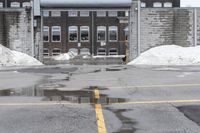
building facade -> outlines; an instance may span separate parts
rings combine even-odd
[[[41,33],[43,45],[43,55],[47,57],[57,55],[71,51],[75,54],[85,54],[106,56],[113,55],[125,55],[128,47],[129,25],[130,14],[131,4],[132,0],[101,0],[87,1],[79,0],[75,1],[71,0],[66,1],[60,0],[55,1],[49,0],[40,0],[41,14],[41,23],[34,20],[34,26],[37,27],[41,25]],[[180,0],[141,0],[141,7],[145,8],[145,7],[149,8],[156,7],[156,8],[163,7],[180,7]],[[0,0],[0,8],[19,8],[30,7],[30,0]],[[36,32],[38,28],[34,28]],[[33,36],[37,36],[36,34]]]

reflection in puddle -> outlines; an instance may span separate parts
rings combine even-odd
[[[10,89],[4,90],[0,90],[0,96],[27,96],[44,97],[43,100],[44,101],[67,101],[73,103],[87,103],[91,104],[96,103],[93,90],[87,90],[69,91],[63,91],[55,89],[53,90],[39,88],[33,87],[33,88],[23,89],[16,91],[18,90]],[[100,98],[98,102],[98,103],[103,104],[121,103],[126,102],[126,99],[120,98],[111,98],[106,95],[102,94],[100,94]]]

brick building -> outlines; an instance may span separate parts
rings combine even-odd
[[[76,54],[106,55],[125,55],[127,46],[129,31],[128,33],[129,17],[129,13],[131,6],[132,0],[96,0],[92,1],[74,0],[59,0],[55,1],[51,0],[40,0],[41,12],[42,29],[43,41],[43,50],[44,56],[48,56],[57,55],[61,53],[65,53],[69,51],[73,51]],[[141,0],[141,7],[180,7],[180,0]],[[30,6],[30,0],[0,0],[0,8],[19,8],[26,7]]]

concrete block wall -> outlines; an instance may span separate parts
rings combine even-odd
[[[31,28],[30,13],[26,12],[25,9],[18,9],[14,10],[12,9],[10,10],[1,10],[0,13],[0,43],[6,46],[11,49],[31,55],[32,55],[31,36]]]
[[[198,7],[196,10],[197,17],[196,18],[197,22],[195,22],[195,12],[195,8],[141,8],[141,18],[140,16],[141,22],[140,21],[141,28],[140,26],[141,31],[140,33],[141,37],[140,52],[143,52],[153,47],[159,46],[162,45],[172,45],[172,44],[186,47],[189,46],[194,46],[195,42],[195,23],[197,27],[197,45],[200,45],[200,10]],[[138,46],[137,41],[137,16],[136,18],[138,12],[137,10],[133,10],[137,8],[137,2],[133,2],[131,13],[130,25],[131,29],[130,32],[130,44],[129,48],[130,54],[130,59],[133,59],[138,56],[137,50]]]

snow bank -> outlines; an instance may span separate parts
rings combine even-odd
[[[26,54],[20,52],[14,51],[11,50],[7,48],[0,44],[0,66],[28,66],[43,65],[43,64],[34,58]]]
[[[64,61],[65,60],[69,60],[75,57],[77,55],[71,51],[70,52],[58,55],[59,56],[53,56],[52,58],[55,60],[59,60]]]
[[[183,47],[175,45],[163,45],[165,46],[161,46],[153,48],[141,54],[139,57],[132,61],[127,64],[129,65],[200,65],[200,46],[192,47]]]

